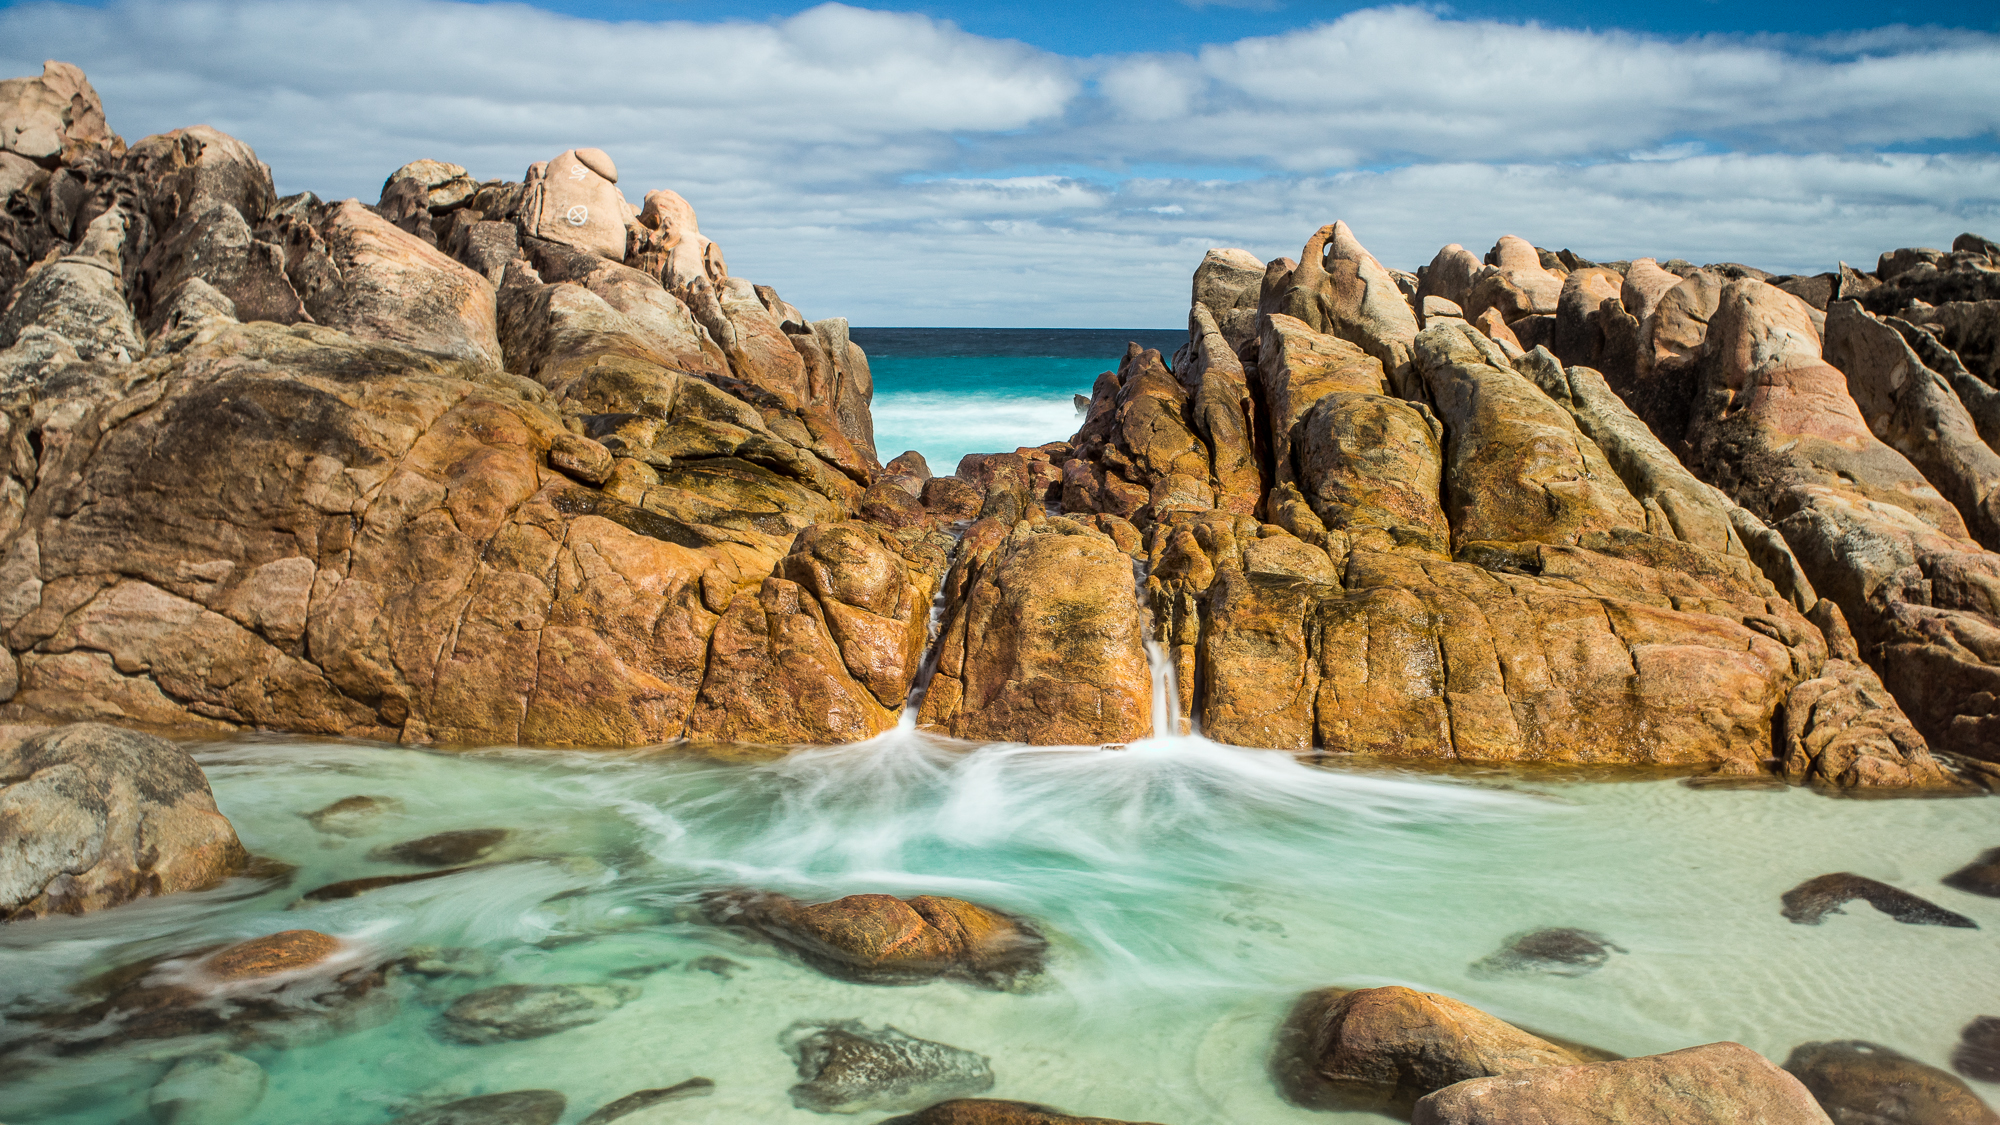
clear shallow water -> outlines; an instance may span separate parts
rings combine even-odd
[[[1099,373],[1116,368],[1129,340],[1170,354],[1186,340],[1185,330],[1111,329],[968,329],[855,328],[851,335],[868,353],[876,391],[872,406],[877,448],[884,462],[909,448],[922,452],[934,473],[950,474],[965,454],[1000,452],[1069,438],[1081,423],[1072,396],[1088,394]]]
[[[417,1103],[529,1087],[564,1091],[571,1123],[626,1092],[708,1076],[716,1092],[633,1120],[721,1123],[828,1121],[789,1103],[795,1072],[778,1039],[796,1020],[860,1019],[991,1056],[998,1096],[1046,1102],[1077,1112],[1178,1125],[1349,1120],[1287,1106],[1265,1076],[1270,1035],[1298,992],[1315,986],[1398,983],[1448,993],[1536,1029],[1632,1055],[1733,1038],[1779,1059],[1806,1039],[1867,1038],[1943,1066],[1961,1025],[2000,1006],[2000,901],[1958,893],[1936,881],[2000,839],[1990,800],[1838,801],[1800,791],[1698,792],[1671,781],[1493,785],[1309,767],[1285,755],[1175,737],[1116,750],[950,746],[900,730],[870,743],[745,766],[677,756],[509,751],[451,755],[388,747],[275,742],[218,744],[200,750],[220,803],[251,850],[301,867],[286,888],[241,898],[242,885],[70,919],[0,927],[0,996],[10,1008],[137,957],[304,926],[339,935],[390,958],[417,944],[476,948],[493,959],[493,976],[435,983],[399,978],[388,1023],[309,1046],[245,1051],[269,1072],[269,1093],[247,1123],[379,1123]],[[740,883],[818,899],[865,891],[954,894],[1030,916],[1054,939],[1048,981],[1027,994],[989,993],[951,982],[890,988],[842,983],[693,919],[690,903],[703,890]],[[664,961],[674,965],[633,980],[643,994],[601,1022],[544,1038],[475,1048],[444,1043],[428,1027],[455,995],[501,982],[596,983]],[[167,1064],[124,1057],[73,1059],[1,1089],[9,1123],[144,1120],[144,1091]],[[335,880],[413,870],[367,859],[371,848],[453,828],[512,827],[520,860],[290,911],[303,891]],[[1906,926],[1857,903],[1816,928],[1787,923],[1778,896],[1807,877],[1845,869],[1889,881],[1978,920],[1982,930]],[[1627,950],[1588,976],[1475,977],[1468,968],[1517,932],[1550,925],[1598,930]],[[394,795],[403,807],[355,839],[320,833],[300,815],[354,794]],[[738,963],[727,977],[688,964],[713,955]]]

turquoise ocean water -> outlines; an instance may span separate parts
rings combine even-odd
[[[873,412],[877,448],[883,462],[910,448],[923,454],[935,474],[950,474],[964,454],[997,452],[1069,438],[1081,423],[1072,396],[1089,394],[1097,374],[1116,367],[1130,340],[1162,351],[1168,358],[1187,339],[1185,330],[1139,329],[1009,329],[855,328],[851,335],[867,352],[875,382]]]

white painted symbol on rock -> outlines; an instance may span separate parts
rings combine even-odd
[[[576,227],[584,226],[588,221],[588,207],[579,203],[568,210],[565,217],[569,224]]]
[[[576,181],[581,181],[585,179],[588,170],[581,164],[577,164],[572,166],[571,178]]]

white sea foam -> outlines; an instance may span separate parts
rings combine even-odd
[[[950,474],[967,453],[1011,452],[1015,448],[1065,440],[1077,431],[1080,422],[1072,400],[1066,396],[1024,397],[1017,394],[978,393],[895,392],[878,395],[872,407],[876,445],[884,461],[908,448],[922,452],[934,473]]]

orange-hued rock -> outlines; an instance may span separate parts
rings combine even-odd
[[[1743,280],[1724,288],[1703,347],[1704,396],[1691,433],[1694,467],[1783,534],[1818,593],[1837,603],[1867,658],[1932,748],[2000,760],[2000,719],[1984,701],[2000,688],[2000,666],[1988,661],[2000,608],[2000,558],[1971,541],[1959,513],[1909,460],[1875,437],[1849,393],[1847,377],[1820,357],[1818,334],[1800,301],[1759,281]]]
[[[1515,236],[1500,237],[1492,252],[1493,270],[1483,273],[1475,282],[1466,300],[1460,302],[1468,318],[1476,319],[1488,309],[1496,310],[1503,321],[1510,324],[1524,317],[1557,313],[1565,280],[1543,268],[1539,256],[1531,244]]]
[[[937,670],[919,713],[922,727],[960,738],[1083,745],[1134,740],[1151,733],[1151,687],[1131,562],[1111,537],[1067,519],[1051,519],[1039,527],[1023,521],[1010,531],[985,521],[969,531],[947,585],[948,602]]]
[[[1468,1079],[1513,1074],[1541,1067],[1578,1065],[1590,1058],[1529,1033],[1460,1001],[1398,986],[1356,990],[1333,988],[1307,993],[1298,1001],[1279,1034],[1272,1068],[1289,1100],[1309,1108],[1406,1114],[1419,1098]]]
[[[0,750],[0,900],[0,921],[15,921],[57,914],[78,914],[119,905],[135,898],[211,887],[243,869],[249,859],[228,820],[220,814],[200,768],[181,748],[154,736],[91,723],[59,727]]]
[[[1009,988],[1040,972],[1047,942],[1027,921],[959,899],[925,895],[902,899],[884,894],[858,894],[815,905],[773,892],[731,891],[712,894],[703,903],[703,913],[713,922],[750,931],[785,948],[828,975],[869,983],[902,984],[942,978],[963,980],[990,988]]]
[[[342,943],[329,935],[310,930],[288,930],[232,945],[204,959],[200,964],[202,971],[212,977],[225,981],[237,981],[298,971],[319,965],[342,949]]]
[[[523,204],[523,224],[526,234],[568,244],[615,261],[624,259],[627,242],[626,224],[635,214],[617,186],[617,169],[600,149],[567,150],[547,163],[545,172],[529,181],[528,199]]]
[[[1270,422],[1270,446],[1275,469],[1274,483],[1292,482],[1298,475],[1293,453],[1295,427],[1321,398],[1332,393],[1387,394],[1381,362],[1348,340],[1313,330],[1303,322],[1281,313],[1262,317],[1257,375]]]
[[[10,153],[47,166],[97,150],[118,154],[125,148],[123,141],[108,128],[101,99],[81,69],[72,64],[47,59],[40,76],[0,80],[0,152]]]
[[[1653,1056],[1538,1069],[1472,1080],[1430,1094],[1415,1106],[1414,1125],[1507,1125],[1527,1121],[1557,1125],[1830,1125],[1828,1116],[1800,1082],[1747,1047],[1726,1041]]]

